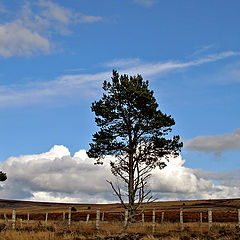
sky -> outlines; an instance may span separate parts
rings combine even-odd
[[[159,200],[230,198],[240,197],[240,167],[239,163],[240,145],[240,107],[240,31],[239,27],[240,17],[240,2],[236,0],[191,1],[187,0],[123,0],[119,1],[107,0],[68,0],[54,1],[42,0],[6,1],[0,0],[0,156],[0,169],[7,172],[8,180],[0,184],[0,198],[42,201],[81,202],[108,202],[117,201],[105,179],[113,179],[108,162],[114,157],[108,156],[103,166],[95,166],[94,161],[86,156],[93,135],[97,131],[90,103],[101,98],[103,80],[111,80],[112,70],[117,70],[121,74],[135,75],[140,73],[148,81],[161,110],[174,118],[176,123],[172,133],[180,136],[184,144],[180,157],[171,160],[164,170],[154,169],[148,187]]]

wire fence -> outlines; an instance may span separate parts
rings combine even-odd
[[[134,221],[142,223],[143,227],[146,222],[152,222],[152,232],[154,233],[156,229],[156,223],[162,224],[171,222],[180,224],[182,231],[184,228],[184,224],[189,223],[199,223],[199,227],[207,223],[209,230],[211,230],[213,223],[219,223],[230,222],[235,223],[240,229],[240,209],[228,210],[214,209],[193,209],[195,210],[181,208],[173,210],[162,210],[153,208],[155,209],[137,213]],[[15,229],[16,227],[17,220],[19,220],[21,227],[24,221],[28,225],[30,220],[41,221],[45,221],[45,222],[53,220],[62,221],[67,221],[68,227],[70,227],[72,222],[85,221],[87,225],[91,221],[96,221],[96,229],[99,230],[101,226],[105,222],[118,222],[123,225],[123,228],[127,226],[129,217],[128,215],[128,211],[122,212],[115,212],[101,211],[100,208],[95,211],[90,211],[86,212],[82,211],[77,212],[75,208],[73,212],[70,206],[67,211],[51,213],[52,212],[38,213],[17,213],[16,209],[13,209],[12,213],[8,214],[4,214],[1,216],[5,219],[5,224]]]

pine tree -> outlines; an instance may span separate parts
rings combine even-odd
[[[136,212],[144,201],[148,202],[153,200],[150,191],[146,191],[147,182],[151,174],[151,170],[158,166],[161,169],[167,165],[162,160],[172,156],[177,156],[180,150],[183,145],[178,135],[167,139],[166,136],[172,131],[172,127],[175,123],[174,119],[158,110],[158,106],[153,91],[149,89],[149,85],[148,81],[144,81],[141,75],[133,76],[123,75],[119,76],[118,72],[113,70],[113,76],[111,82],[104,81],[103,86],[104,93],[101,99],[92,103],[91,109],[96,115],[95,119],[96,125],[101,129],[93,135],[93,143],[90,143],[90,148],[88,152],[88,156],[96,159],[96,164],[102,164],[105,156],[110,155],[115,156],[117,160],[110,163],[112,173],[123,181],[126,187],[127,203],[125,201],[124,191],[120,186],[108,181],[124,207],[129,213],[129,221],[133,222],[135,217]]]

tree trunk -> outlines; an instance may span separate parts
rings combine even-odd
[[[133,160],[133,156],[134,155],[130,154],[129,159],[129,181],[128,186],[129,202],[128,208],[129,216],[129,222],[134,222],[135,220],[134,202],[135,197],[134,194],[134,177]]]

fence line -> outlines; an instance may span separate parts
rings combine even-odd
[[[194,213],[194,214],[198,213],[197,221],[199,222],[199,227],[202,227],[203,221],[205,222],[207,221],[209,230],[212,230],[213,222],[213,215],[216,222],[216,215],[215,213],[219,212],[218,217],[222,217],[219,214],[227,211],[222,211],[216,210],[213,212],[211,208],[205,209],[201,211],[183,211],[183,208],[180,208],[178,212],[179,216],[179,222],[182,231],[184,228],[184,222],[186,222],[185,218],[187,213]],[[156,220],[158,214],[158,222],[162,223],[169,217],[168,213],[172,211],[170,210],[166,211],[162,211],[158,210],[157,212],[155,208],[152,211],[152,232],[155,233],[156,231]],[[100,209],[96,209],[96,229],[99,230],[100,228],[100,218],[103,224],[104,220],[104,216],[108,222],[107,217],[112,213],[102,212],[102,219]],[[149,221],[149,211],[145,212],[142,212],[138,218],[144,228],[145,220]],[[30,213],[28,211],[26,215],[20,214],[18,215],[21,227],[22,229],[23,224],[23,220],[26,219],[26,223],[29,224],[30,217]],[[12,220],[11,224],[13,229],[17,228],[16,227],[16,222],[17,218],[16,209],[12,209]],[[240,209],[236,211],[229,216],[236,218],[236,223],[240,228]],[[124,221],[123,227],[126,227],[129,220],[129,215],[128,210],[125,210]],[[72,212],[72,208],[69,206],[68,219],[68,225],[70,228],[71,224]],[[7,214],[5,213],[2,215],[4,216],[5,224],[8,225],[8,221]],[[49,221],[48,220],[49,214],[47,211],[45,214],[45,222]],[[90,214],[88,212],[86,220],[86,224],[88,224],[90,218]],[[31,213],[31,219],[34,220],[34,214]],[[65,212],[63,212],[63,219],[65,219]],[[194,218],[192,218],[192,222],[194,222]],[[177,212],[175,210],[171,212]],[[204,216],[202,215],[204,211]],[[118,213],[113,213],[116,214]],[[76,217],[75,220],[76,222]]]

